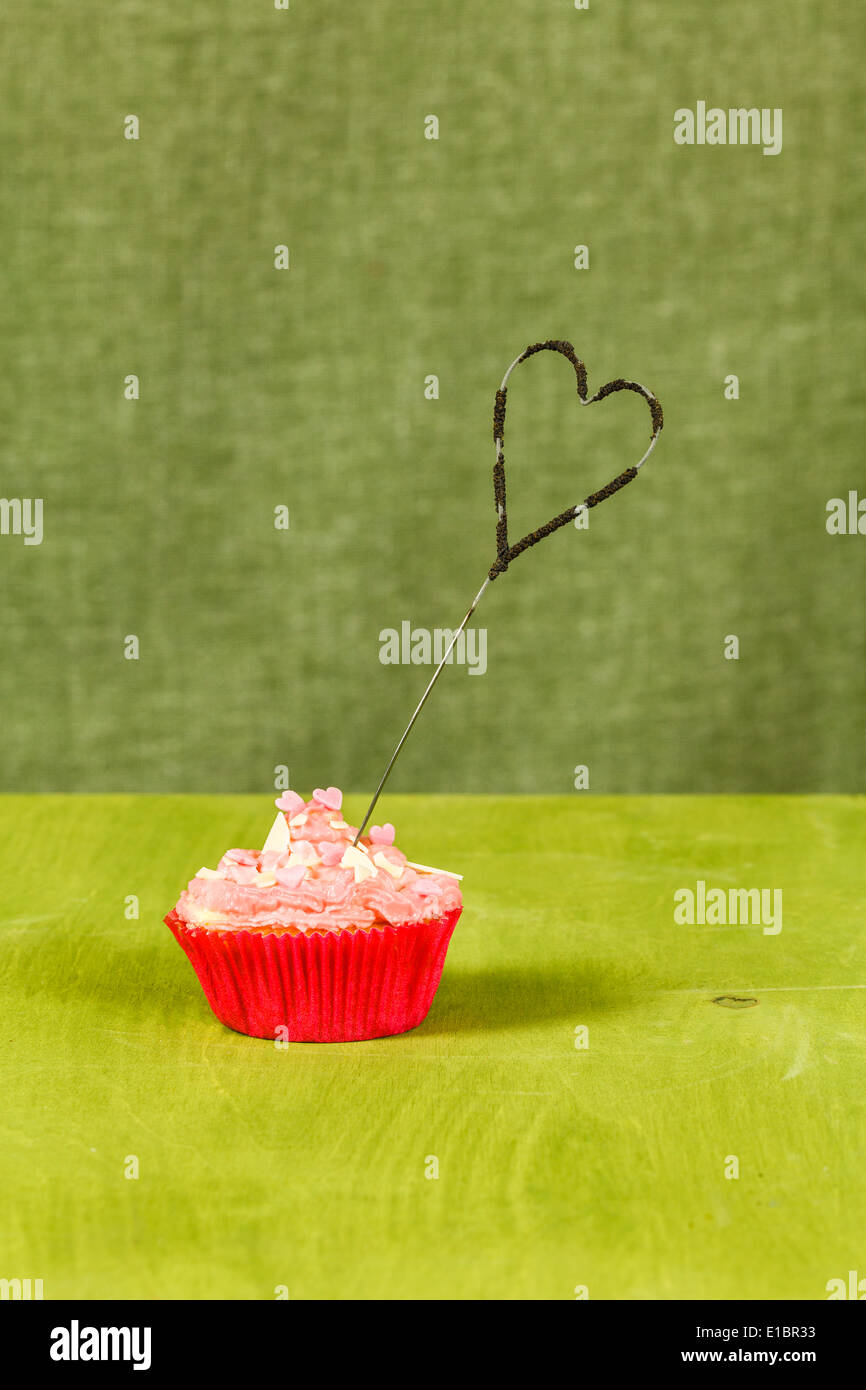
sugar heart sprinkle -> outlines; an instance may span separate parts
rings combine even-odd
[[[324,790],[319,788],[314,790],[313,795],[313,800],[331,810],[336,811],[340,811],[342,804],[342,792],[337,788],[332,786]]]

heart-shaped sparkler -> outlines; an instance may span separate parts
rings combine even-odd
[[[633,479],[652,451],[663,425],[662,407],[656,397],[639,383],[619,378],[608,382],[593,395],[588,397],[586,366],[575,354],[572,344],[566,341],[549,340],[531,345],[511,364],[496,395],[494,410],[494,439],[496,450],[494,469],[494,499],[497,512],[496,537],[497,557],[488,574],[491,580],[504,571],[517,556],[561,527],[572,522],[581,511],[591,508],[612,495]],[[559,514],[543,526],[525,536],[513,545],[509,545],[507,524],[504,440],[507,388],[508,381],[515,368],[530,357],[544,350],[559,352],[571,362],[575,370],[578,397],[582,406],[596,403],[619,391],[628,390],[639,394],[647,401],[652,419],[651,442],[639,462],[622,472],[603,488]]]
[[[635,478],[654,448],[663,425],[662,407],[655,395],[637,382],[619,378],[606,383],[593,396],[588,395],[586,367],[577,356],[571,343],[563,340],[549,340],[530,345],[509,367],[496,394],[494,409],[494,439],[496,450],[494,469],[494,499],[497,513],[496,532],[497,557],[431,678],[383,774],[354,842],[357,846],[391,770],[439,675],[489,584],[520,554],[561,527],[574,521],[576,516],[611,496]],[[632,391],[642,396],[648,404],[652,420],[650,444],[638,462],[626,469],[600,490],[590,495],[511,546],[508,540],[504,446],[504,432],[508,381],[515,368],[530,357],[544,350],[555,351],[566,357],[575,369],[578,397],[582,406],[596,403],[619,391]]]

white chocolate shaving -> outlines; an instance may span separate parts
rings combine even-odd
[[[444,875],[462,881],[463,875],[449,871],[424,865],[407,860],[407,865],[419,872]]]
[[[195,906],[190,910],[189,919],[190,923],[201,926],[223,926],[228,927],[231,925],[226,917],[201,907]]]
[[[395,879],[399,879],[403,874],[403,866],[388,859],[384,853],[381,851],[373,856],[373,863],[379,866]]]
[[[368,857],[356,847],[350,845],[345,851],[340,862],[340,868],[353,868],[356,883],[360,882],[377,874],[377,870],[370,861]]]
[[[289,867],[300,865],[307,867],[312,867],[320,865],[322,861],[312,844],[307,841],[300,841],[293,845],[288,862]]]
[[[291,837],[288,824],[283,812],[279,811],[277,814],[263,847],[263,852],[288,850],[291,845]]]

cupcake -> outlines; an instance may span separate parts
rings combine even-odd
[[[375,826],[354,846],[357,829],[342,819],[342,792],[332,787],[315,791],[309,802],[290,790],[277,799],[277,817],[262,850],[229,849],[215,869],[201,868],[164,920],[190,960],[215,1016],[228,1027],[252,1036],[291,1041],[342,1042],[394,1035],[416,1027],[425,1019],[439,983],[450,938],[462,910],[459,875],[410,862],[396,846],[393,825]]]

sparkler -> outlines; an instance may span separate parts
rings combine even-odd
[[[496,394],[494,409],[494,498],[497,515],[496,530],[497,557],[449,644],[420,699],[383,773],[354,841],[356,846],[364,831],[396,761],[458,639],[491,583],[501,574],[518,555],[561,527],[572,522],[584,509],[590,509],[609,497],[635,478],[655,447],[663,425],[662,407],[654,394],[638,383],[620,378],[610,381],[589,397],[585,364],[575,355],[572,343],[560,340],[549,340],[531,345],[510,364]],[[637,464],[626,469],[603,488],[557,516],[513,545],[509,545],[507,523],[504,442],[507,387],[510,376],[518,365],[543,350],[555,351],[566,357],[575,369],[578,397],[581,405],[591,405],[621,390],[635,391],[647,401],[652,419],[652,430],[650,444]]]

